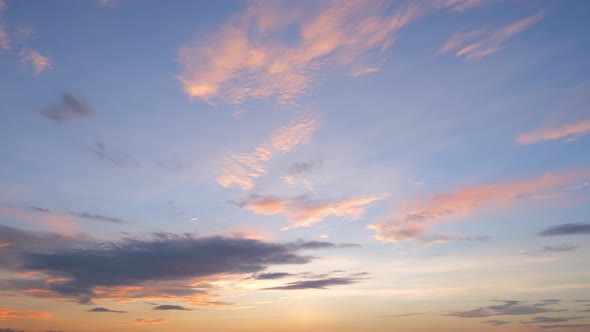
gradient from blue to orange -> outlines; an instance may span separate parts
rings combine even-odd
[[[192,331],[196,328],[212,331],[506,331],[541,330],[582,332],[590,329],[589,237],[590,231],[590,43],[590,4],[586,1],[507,1],[463,0],[397,1],[174,1],[130,0],[64,1],[0,0],[0,330],[87,332],[117,330]]]

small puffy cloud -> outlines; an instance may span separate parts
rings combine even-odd
[[[160,305],[155,307],[154,306],[153,310],[161,310],[165,311],[169,310],[184,311],[192,311],[192,309],[189,309],[179,305]]]
[[[557,140],[563,140],[567,142],[573,141],[583,136],[590,134],[590,119],[553,126],[542,127],[522,134],[515,139],[518,144],[525,145],[546,141]]]
[[[375,230],[377,239],[386,242],[396,242],[406,240],[424,241],[430,238],[425,232],[440,223],[452,220],[464,219],[486,208],[513,204],[520,201],[524,201],[532,195],[549,191],[588,176],[588,170],[582,170],[548,174],[538,177],[522,180],[502,182],[475,187],[460,188],[450,193],[434,195],[428,197],[410,200],[407,208],[395,213],[379,223],[369,225],[369,228]]]
[[[23,49],[19,54],[22,63],[31,65],[33,67],[35,74],[39,74],[53,67],[51,60],[46,56],[42,54],[37,50],[31,49]]]
[[[543,11],[536,14],[497,28],[485,27],[468,32],[456,33],[440,48],[439,53],[444,53],[455,52],[456,57],[462,57],[467,60],[478,60],[495,53],[505,48],[505,44],[508,40],[542,20],[544,16]]]
[[[298,146],[309,142],[313,133],[318,129],[318,120],[316,115],[307,114],[293,120],[288,124],[271,133],[262,144],[256,147],[253,151],[245,153],[240,153],[230,152],[215,164],[222,174],[217,177],[217,182],[224,187],[237,186],[244,190],[253,188],[255,179],[267,173],[266,164],[277,154],[283,154],[288,152]]]
[[[584,223],[565,223],[567,224],[562,224],[550,227],[539,232],[539,236],[552,236],[569,235],[573,235],[590,234],[590,224]]]
[[[283,229],[309,227],[324,220],[326,218],[332,216],[343,218],[347,220],[356,220],[361,218],[366,214],[367,210],[366,206],[374,202],[383,200],[390,196],[387,194],[380,194],[378,195],[352,197],[339,200],[324,202],[316,201],[303,196],[288,199],[284,199],[270,196],[259,196],[253,195],[243,202],[238,203],[239,207],[246,210],[250,210],[258,214],[269,215],[283,214],[291,221],[291,225]]]
[[[122,311],[107,309],[109,308],[99,307],[95,307],[95,308],[88,310],[87,311],[87,312],[102,313],[126,313],[126,311]]]
[[[55,122],[60,123],[68,121],[82,119],[91,116],[94,112],[91,106],[90,106],[82,99],[64,91],[61,96],[61,100],[57,104],[43,108],[40,111],[42,115]]]

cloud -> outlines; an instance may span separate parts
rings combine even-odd
[[[332,216],[343,218],[351,221],[361,219],[367,211],[366,206],[374,202],[386,199],[390,194],[378,194],[380,195],[352,197],[333,201],[323,202],[312,200],[305,196],[301,196],[288,199],[284,199],[276,197],[252,195],[244,201],[237,204],[241,209],[253,211],[258,214],[269,215],[283,214],[291,221],[291,225],[282,230],[304,227],[309,227],[324,220],[326,218]]]
[[[334,248],[356,248],[361,246],[358,244],[351,243],[339,244],[335,244],[330,242],[318,241],[307,241],[299,240],[295,242],[287,244],[287,245],[295,250],[323,249]]]
[[[0,249],[8,247],[12,245],[11,243],[7,242],[0,242]]]
[[[63,212],[55,212],[49,209],[35,206],[28,206],[27,209],[35,212],[51,214],[62,215],[64,214],[69,216],[91,220],[104,222],[118,224],[128,223],[128,221],[115,217],[92,213],[86,212],[77,212],[73,211]]]
[[[39,112],[54,122],[61,123],[72,120],[77,120],[91,116],[94,112],[92,108],[85,101],[78,97],[77,97],[70,93],[64,92],[61,96],[61,101],[55,105],[43,108]]]
[[[590,324],[563,324],[561,325],[552,325],[538,326],[538,328],[543,329],[566,329],[570,328],[579,329],[583,329],[590,328]]]
[[[319,159],[310,160],[305,162],[295,163],[289,166],[288,169],[288,174],[292,176],[301,175],[301,174],[309,172],[316,169],[322,165],[323,163],[323,158],[317,158]]]
[[[521,134],[516,139],[517,144],[525,145],[554,140],[563,140],[567,142],[573,141],[583,136],[590,134],[590,118],[582,121],[554,126],[543,127]]]
[[[539,12],[536,14],[517,21],[497,28],[484,27],[469,32],[457,33],[451,36],[449,40],[439,49],[439,53],[444,53],[455,52],[456,57],[462,57],[467,60],[478,60],[502,50],[505,48],[505,43],[514,36],[524,31],[544,18],[544,12]]]
[[[102,142],[97,142],[94,147],[90,148],[89,151],[95,156],[101,160],[110,163],[115,166],[123,168],[141,168],[141,163],[130,156],[123,153],[120,153],[107,148],[106,144]]]
[[[179,305],[160,305],[155,307],[154,306],[153,310],[170,310],[187,311],[192,311],[192,309],[189,309]]]
[[[96,307],[94,308],[86,311],[88,312],[105,313],[127,313],[126,311],[122,311],[107,309],[109,308],[100,307]]]
[[[278,272],[274,272],[272,273],[265,273],[253,275],[254,279],[261,280],[271,280],[280,279],[292,276],[295,274]]]
[[[39,74],[47,70],[52,69],[53,65],[50,59],[46,56],[40,53],[39,51],[31,49],[24,49],[19,53],[22,64],[28,64],[32,65],[34,70],[35,74]]]
[[[3,22],[0,17],[0,49],[7,50],[11,49],[10,48],[10,39],[6,28]]]
[[[416,313],[397,314],[391,315],[377,316],[380,318],[396,318],[407,317],[423,315],[425,313],[418,312],[414,312]]]
[[[255,179],[267,173],[266,165],[272,158],[276,154],[283,154],[290,151],[299,145],[309,142],[311,135],[318,129],[318,120],[316,115],[307,114],[295,119],[288,124],[271,133],[262,144],[256,147],[253,152],[245,153],[237,153],[231,152],[215,164],[222,174],[217,177],[217,182],[224,187],[237,186],[244,190],[253,189]]]
[[[465,318],[476,318],[505,315],[528,315],[564,311],[548,308],[543,305],[528,304],[520,301],[507,300],[509,301],[499,301],[504,304],[495,305],[486,307],[481,307],[473,310],[453,312],[448,314],[450,316]]]
[[[429,236],[424,234],[428,229],[447,221],[464,219],[486,208],[511,204],[525,201],[534,194],[551,190],[579,179],[588,175],[588,170],[548,174],[538,177],[521,180],[496,183],[477,187],[460,188],[452,192],[412,200],[408,202],[408,207],[388,217],[384,221],[367,226],[371,229],[375,230],[377,239],[384,242],[396,242],[405,240],[426,241]]]
[[[287,264],[307,264],[315,258],[298,252],[302,250],[319,248],[307,245],[305,241],[283,244],[236,238],[215,237],[197,238],[187,234],[181,236],[162,233],[157,233],[146,239],[125,238],[115,242],[103,242],[87,238],[71,238],[49,233],[24,231],[0,225],[0,242],[9,237],[14,245],[0,250],[0,268],[13,272],[23,271],[41,273],[48,279],[36,281],[31,285],[11,285],[17,290],[33,290],[30,295],[89,303],[94,299],[105,301],[129,301],[162,298],[179,300],[201,305],[228,305],[212,300],[217,296],[210,292],[216,288],[210,283],[203,283],[196,286],[188,286],[196,280],[206,280],[222,275],[257,274],[272,266]],[[333,244],[324,247],[340,247]]]
[[[537,316],[529,320],[520,323],[527,324],[550,323],[554,323],[567,322],[573,320],[583,319],[585,317],[551,317],[541,316]]]
[[[275,1],[250,1],[244,11],[229,18],[219,29],[202,40],[184,45],[179,51],[178,62],[184,67],[178,78],[188,96],[211,103],[217,100],[233,103],[241,103],[250,99],[276,100],[280,102],[289,102],[309,91],[313,84],[314,76],[320,71],[326,69],[341,69],[348,70],[360,67],[379,69],[374,65],[364,63],[379,63],[383,53],[392,46],[400,29],[419,18],[442,9],[464,10],[474,6],[475,1],[407,1],[393,6],[387,2],[379,0],[369,0],[339,1],[333,0],[318,2]],[[294,33],[294,37],[285,42],[284,35]]]
[[[489,324],[495,326],[499,326],[509,324],[511,323],[509,321],[497,320],[488,320],[481,323],[484,323]]]
[[[546,229],[539,232],[539,236],[550,236],[571,235],[590,234],[590,224],[582,223],[568,223],[566,224],[562,224],[550,227]]]
[[[99,0],[99,4],[104,7],[111,8],[113,8],[120,4],[123,1],[121,0]]]
[[[16,309],[0,308],[0,321],[8,319],[47,319],[53,317],[51,313],[40,311],[28,309]]]
[[[338,278],[334,277],[334,278],[321,279],[315,280],[308,280],[292,282],[282,286],[266,288],[262,290],[291,290],[314,289],[325,289],[326,287],[342,285],[348,285],[360,282],[363,279],[347,277]]]
[[[539,252],[543,253],[552,252],[566,252],[573,251],[579,248],[578,246],[569,244],[560,244],[558,245],[549,245],[542,248]]]
[[[163,324],[168,322],[172,320],[172,318],[152,318],[150,319],[138,319],[134,321],[130,322],[120,322],[119,325],[137,326],[150,325],[159,324]]]

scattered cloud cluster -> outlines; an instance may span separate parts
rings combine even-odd
[[[347,220],[356,220],[361,218],[366,214],[367,210],[366,206],[374,202],[386,199],[390,195],[386,194],[378,194],[380,195],[353,197],[339,200],[324,202],[313,200],[306,196],[301,196],[288,199],[284,199],[275,197],[251,195],[249,198],[242,202],[238,203],[239,207],[246,210],[250,210],[258,214],[267,215],[275,215],[280,214],[284,215],[291,221],[291,225],[285,228],[286,229],[305,227],[309,227],[317,223],[321,222],[328,217],[333,216],[343,218]]]
[[[311,135],[318,129],[318,120],[316,116],[307,114],[294,120],[289,124],[284,126],[273,132],[268,136],[264,143],[256,147],[253,152],[245,153],[237,153],[231,152],[216,163],[216,164],[222,174],[216,180],[222,187],[237,186],[244,190],[252,189],[254,186],[254,180],[268,172],[266,165],[273,157],[273,155],[286,153],[298,146],[306,143],[311,139]]]
[[[380,55],[392,46],[400,29],[417,19],[440,10],[464,11],[479,6],[481,1],[468,0],[454,1],[445,0],[423,1],[406,1],[393,6],[384,0],[331,1],[316,2],[276,1],[250,1],[244,11],[231,17],[217,31],[201,41],[184,45],[179,52],[178,61],[184,68],[178,77],[189,97],[209,102],[220,100],[232,103],[241,103],[249,99],[272,99],[282,102],[288,102],[309,91],[316,73],[323,68],[344,68],[358,75],[377,71]],[[296,36],[288,41],[283,36],[294,32]]]
[[[515,181],[502,182],[478,187],[462,188],[452,192],[414,200],[409,202],[409,208],[387,218],[382,222],[370,225],[369,228],[375,230],[376,238],[384,242],[396,242],[406,240],[413,240],[422,241],[430,237],[425,232],[438,224],[446,221],[463,219],[491,206],[506,206],[517,202],[539,192],[545,192],[588,176],[588,170],[549,174],[539,177]]]
[[[449,40],[440,48],[439,53],[444,53],[455,52],[456,57],[462,57],[467,60],[478,60],[490,55],[498,52],[505,48],[505,44],[508,40],[542,20],[544,16],[543,11],[536,14],[497,28],[484,27],[468,32],[457,33],[451,36]]]
[[[583,136],[590,134],[590,119],[586,119],[586,120],[554,126],[549,126],[536,129],[522,134],[517,137],[516,140],[517,144],[525,145],[554,140],[563,140],[567,142],[573,141]]]

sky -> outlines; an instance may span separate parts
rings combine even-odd
[[[0,0],[0,332],[204,331],[362,331],[455,332],[586,331],[590,329],[590,95],[590,2],[582,0],[336,0],[312,1]]]

